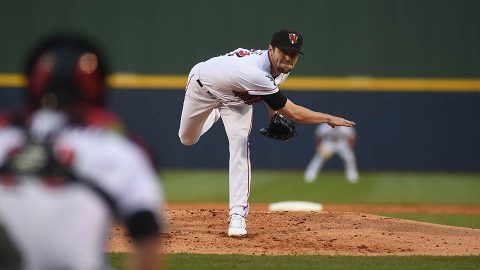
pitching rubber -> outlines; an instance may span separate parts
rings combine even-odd
[[[273,211],[321,211],[324,209],[323,208],[322,204],[318,203],[303,201],[283,201],[281,202],[272,203],[268,206],[268,210]]]

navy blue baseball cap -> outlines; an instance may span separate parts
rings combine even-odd
[[[286,50],[290,50],[298,52],[303,55],[303,53],[301,49],[303,42],[303,38],[299,33],[292,30],[288,30],[284,29],[274,33],[272,37],[271,44],[274,48],[275,47]]]

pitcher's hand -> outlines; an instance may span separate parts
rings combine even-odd
[[[351,127],[355,126],[355,123],[352,121],[344,119],[345,118],[337,117],[334,116],[326,123],[333,128],[334,128],[337,126],[342,126]]]

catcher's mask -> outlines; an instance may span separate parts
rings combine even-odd
[[[73,35],[63,34],[48,38],[42,42],[33,51],[27,61],[26,74],[28,82],[27,91],[27,95],[30,103],[35,107],[47,107],[53,109],[63,109],[75,104],[85,103],[91,105],[104,105],[106,97],[105,77],[107,73],[105,63],[98,49],[89,41],[82,37]]]

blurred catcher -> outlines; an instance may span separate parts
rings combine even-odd
[[[316,153],[312,158],[307,167],[304,176],[306,182],[310,183],[314,181],[324,163],[331,158],[334,154],[338,154],[344,162],[346,179],[351,183],[356,183],[358,180],[358,173],[355,155],[353,149],[356,142],[356,132],[354,127],[337,127],[333,128],[326,124],[319,124],[315,131]]]
[[[157,214],[163,199],[161,186],[155,170],[143,149],[119,132],[122,125],[116,116],[105,109],[106,98],[105,79],[107,73],[104,60],[96,47],[84,38],[72,35],[56,35],[39,44],[30,56],[26,70],[28,84],[26,92],[27,106],[3,113],[0,117],[0,269],[109,269],[104,253],[111,224],[114,218],[125,224],[135,244],[135,254],[131,269],[158,269],[159,257],[158,253],[160,225],[160,218]]]

